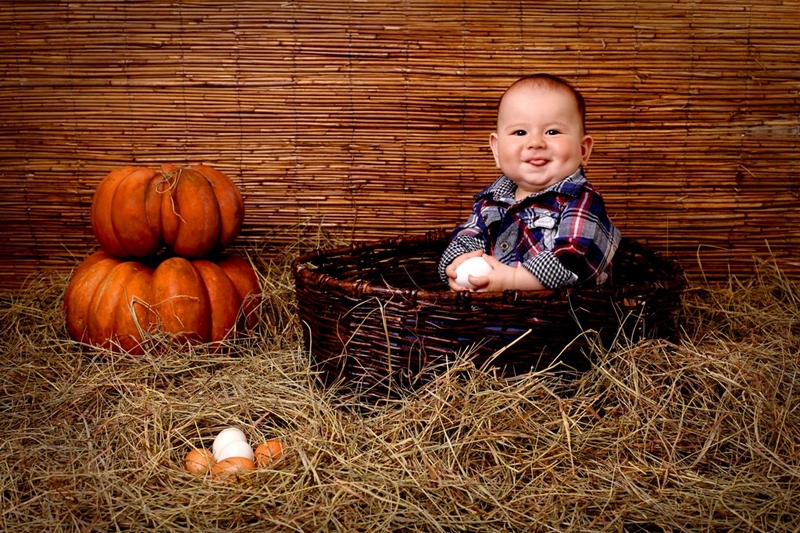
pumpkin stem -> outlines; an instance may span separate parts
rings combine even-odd
[[[173,193],[176,189],[180,180],[180,176],[182,171],[181,167],[170,166],[168,171],[165,164],[160,171],[162,178],[156,185],[156,191],[160,194],[169,194],[172,211],[179,219],[183,221],[183,219],[176,209],[175,198]]]
[[[178,168],[171,170],[161,170],[162,179],[157,183],[156,188],[157,192],[162,193],[169,193],[171,194],[178,185],[182,169]],[[163,185],[166,184],[166,187]]]

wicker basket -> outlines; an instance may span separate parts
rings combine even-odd
[[[598,288],[551,291],[507,291],[503,293],[454,292],[446,288],[437,276],[437,263],[448,241],[448,231],[440,230],[421,235],[406,236],[308,253],[294,260],[293,267],[299,316],[304,323],[305,344],[325,382],[340,381],[359,394],[377,399],[401,396],[405,391],[420,384],[460,353],[469,353],[477,366],[495,365],[507,374],[519,374],[559,363],[579,370],[587,367],[587,345],[600,340],[607,348],[617,339],[670,338],[676,334],[685,282],[681,266],[631,239],[624,239],[615,257],[613,283]]]

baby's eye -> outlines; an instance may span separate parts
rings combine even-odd
[[[547,136],[548,135],[556,135],[560,134],[560,131],[556,129],[550,129],[545,132]]]
[[[524,130],[517,130],[513,132],[512,135],[517,136],[524,136],[528,133]]]

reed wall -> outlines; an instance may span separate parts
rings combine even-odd
[[[596,142],[587,174],[605,196],[611,213],[624,234],[638,238],[680,259],[689,274],[717,279],[750,275],[754,255],[776,260],[788,275],[800,274],[800,182],[798,156],[800,133],[800,0],[583,1],[355,1],[72,1],[6,0],[0,6],[0,247],[0,287],[12,290],[43,269],[69,270],[95,247],[89,216],[93,189],[108,172],[119,165],[205,162],[228,174],[242,190],[247,212],[240,243],[291,244],[305,225],[322,226],[347,239],[369,239],[454,226],[468,215],[472,195],[497,177],[487,140],[494,123],[496,100],[507,85],[521,75],[543,70],[564,76],[579,86],[588,101],[588,127]]]

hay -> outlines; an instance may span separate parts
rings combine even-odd
[[[294,314],[288,262],[304,245],[273,253],[277,260],[261,261],[263,249],[246,249],[263,275],[266,300],[258,333],[231,344],[229,354],[211,355],[201,346],[135,358],[115,357],[77,345],[66,337],[60,304],[67,277],[56,275],[31,282],[21,293],[3,293],[0,311],[2,332],[0,451],[0,529],[8,531],[265,531],[690,531],[796,531],[800,525],[800,423],[798,306],[800,287],[768,262],[757,263],[753,279],[730,279],[728,286],[694,285],[686,301],[687,331],[678,345],[652,340],[601,353],[594,368],[574,382],[543,373],[505,380],[462,359],[426,387],[392,406],[369,407],[332,389],[318,387],[300,343],[301,327]],[[214,435],[228,424],[242,428],[253,442],[275,436],[285,439],[289,453],[271,468],[258,470],[233,484],[184,473],[181,460],[192,446],[210,447]]]

